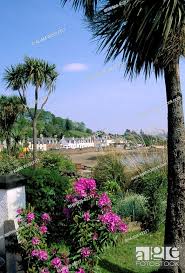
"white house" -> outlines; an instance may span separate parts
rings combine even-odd
[[[37,139],[37,150],[40,151],[45,151],[55,149],[60,149],[60,145],[58,140],[56,139],[58,138],[52,138],[42,137]],[[33,140],[31,139],[30,138],[28,142],[29,145],[29,149],[32,150],[33,150]]]
[[[93,147],[95,146],[94,142],[94,138],[93,137],[81,138],[66,138],[64,137],[60,140],[60,144],[61,148],[70,149],[78,149],[78,148],[80,149]]]

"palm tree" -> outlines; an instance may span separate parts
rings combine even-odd
[[[6,143],[7,149],[8,154],[10,154],[11,148],[11,143],[12,133],[13,127],[17,119],[24,111],[24,107],[19,97],[13,96],[8,96],[10,97],[5,96],[1,96],[0,99],[0,133],[3,139],[5,139]]]
[[[37,143],[37,121],[42,110],[47,102],[50,95],[54,90],[56,81],[58,74],[56,71],[56,67],[53,63],[51,66],[48,62],[35,58],[25,57],[23,64],[19,64],[14,66],[11,66],[5,70],[4,80],[5,80],[7,88],[10,88],[15,91],[18,91],[22,102],[27,108],[27,110],[32,121],[33,131],[33,161],[37,160],[36,159]],[[27,104],[27,95],[26,90],[29,84],[34,87],[34,111],[31,111]],[[39,92],[43,87],[46,91],[46,96],[44,100],[43,100],[39,109]]]
[[[76,8],[83,7],[85,14],[88,18],[89,26],[93,33],[94,37],[99,39],[100,43],[100,49],[106,49],[106,61],[113,60],[120,56],[126,67],[125,73],[132,77],[143,72],[148,78],[153,70],[157,79],[160,75],[164,75],[165,82],[168,113],[168,194],[166,220],[165,235],[165,245],[180,246],[185,252],[185,147],[185,140],[184,119],[180,79],[179,64],[180,58],[184,56],[185,50],[185,7],[184,0],[132,0],[122,1],[121,5],[118,0],[107,0],[106,2],[94,0],[83,1],[81,0],[74,0],[72,5]],[[170,273],[185,272],[185,260],[180,254],[180,266],[172,266]],[[68,0],[63,0],[64,4]],[[179,253],[183,254],[183,250]]]

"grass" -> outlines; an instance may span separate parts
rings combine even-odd
[[[136,246],[163,246],[164,228],[159,231],[155,233],[149,233],[138,237],[134,239],[133,236],[138,234],[140,232],[130,232],[127,234],[122,236],[116,246],[107,249],[102,256],[97,269],[97,273],[151,273],[159,268],[153,267],[141,267],[136,265],[136,260],[135,255]],[[129,238],[133,238],[128,241],[124,240]]]

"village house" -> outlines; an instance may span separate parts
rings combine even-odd
[[[58,138],[43,137],[39,137],[41,138],[37,138],[37,149],[38,151],[42,151],[55,150],[60,149],[60,144],[58,140],[56,139]],[[29,139],[28,142],[28,146],[30,150],[33,150],[33,139]]]
[[[61,148],[70,149],[81,149],[86,148],[95,147],[94,141],[94,137],[78,138],[69,138],[63,137],[60,141],[60,146]]]

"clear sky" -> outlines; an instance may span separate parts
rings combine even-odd
[[[163,79],[155,80],[154,76],[145,82],[143,75],[131,81],[123,77],[123,69],[120,70],[118,61],[104,65],[104,60],[105,52],[97,55],[97,43],[92,41],[92,37],[83,20],[83,15],[79,12],[75,13],[68,4],[64,9],[60,5],[60,0],[10,0],[1,2],[0,21],[1,44],[0,59],[0,75],[1,79],[5,68],[12,64],[16,64],[22,61],[25,55],[33,57],[43,58],[51,63],[55,63],[60,74],[55,92],[50,98],[47,104],[46,109],[58,116],[70,118],[77,121],[84,121],[88,127],[94,130],[104,130],[122,133],[126,128],[139,130],[141,127],[146,131],[156,131],[160,129],[166,129],[167,122],[165,101],[166,97]],[[57,35],[45,41],[35,44],[36,40],[40,41],[43,36],[56,32],[59,31]],[[181,67],[182,83],[183,88],[185,85],[184,74],[185,67],[182,63]],[[5,93],[4,83],[1,80],[1,94]]]

